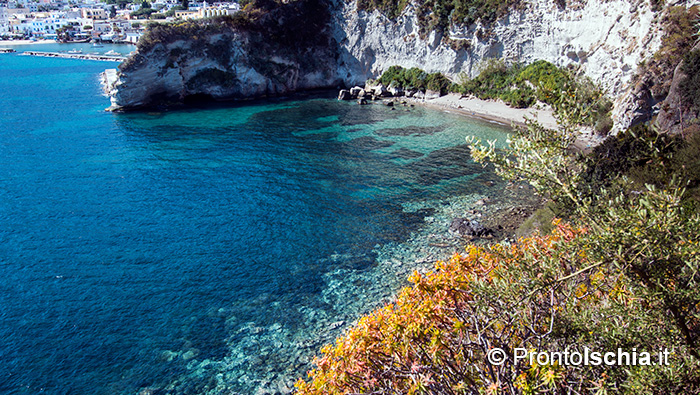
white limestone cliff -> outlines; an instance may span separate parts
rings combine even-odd
[[[444,38],[433,32],[424,40],[419,37],[416,9],[410,5],[394,23],[377,12],[357,11],[355,2],[347,2],[335,18],[334,35],[340,46],[339,76],[351,85],[379,75],[390,66],[418,67],[430,72],[441,72],[458,81],[461,73],[474,78],[484,61],[492,58],[501,59],[508,63],[517,62],[527,64],[537,60],[546,60],[560,67],[575,66],[601,86],[614,101],[613,119],[617,130],[628,127],[635,116],[635,100],[630,95],[629,85],[640,63],[654,54],[660,45],[662,33],[658,16],[647,1],[629,0],[587,0],[569,3],[563,10],[552,0],[528,0],[521,9],[516,10],[489,26],[473,25],[468,27],[454,28]],[[446,44],[448,40],[466,41],[468,50],[456,51]],[[689,7],[697,2],[676,1]]]

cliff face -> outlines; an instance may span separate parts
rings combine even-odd
[[[420,37],[416,9],[410,4],[395,22],[377,12],[358,11],[355,1],[338,0],[331,7],[328,23],[313,33],[324,38],[310,47],[293,43],[291,47],[268,40],[258,31],[233,31],[210,35],[202,43],[180,40],[156,45],[148,52],[137,55],[138,61],[121,72],[118,80],[111,84],[112,101],[115,106],[136,107],[162,97],[178,100],[201,93],[215,98],[238,98],[280,94],[305,89],[336,86],[340,81],[347,85],[362,84],[368,78],[375,77],[390,66],[419,67],[429,72],[442,72],[456,80],[461,72],[474,77],[485,59],[495,58],[526,63],[542,59],[560,66],[574,65],[604,87],[615,101],[616,128],[625,127],[634,120],[635,99],[629,99],[628,85],[640,61],[654,54],[660,43],[661,32],[648,2],[639,0],[571,1],[562,9],[552,0],[530,0],[489,26],[475,25],[454,29],[443,34],[432,32],[424,39]],[[230,54],[221,58],[209,47],[221,47],[230,45]],[[322,21],[315,15],[306,15],[307,21]],[[309,29],[305,22],[296,29]],[[269,15],[272,21],[280,15]]]
[[[482,61],[491,58],[498,58],[510,62],[530,63],[538,59],[546,60],[560,67],[572,65],[578,67],[596,82],[602,85],[616,103],[613,118],[617,120],[616,128],[624,128],[634,120],[635,101],[629,99],[628,86],[640,62],[654,53],[660,45],[661,32],[656,23],[656,16],[647,2],[622,0],[571,2],[563,10],[553,0],[531,0],[490,26],[475,25],[454,29],[442,35],[433,32],[424,40],[420,38],[415,8],[410,5],[394,24],[377,11],[370,13],[356,10],[354,2],[347,3],[334,17],[334,37],[340,44],[339,77],[351,83],[361,82],[366,78],[376,76],[391,65],[397,64],[407,67],[419,67],[430,72],[441,72],[455,79],[461,72],[471,77],[478,74]],[[455,51],[452,47],[464,48]]]
[[[656,122],[661,129],[673,134],[679,134],[683,135],[685,130],[692,128],[697,130],[697,126],[693,125],[695,120],[700,116],[696,107],[688,104],[684,99],[682,91],[682,84],[686,84],[688,76],[684,71],[685,59],[675,68],[669,91],[663,102],[660,103],[660,108]],[[694,52],[700,50],[700,41],[692,49]]]

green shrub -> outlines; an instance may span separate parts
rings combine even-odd
[[[501,97],[505,103],[512,107],[517,108],[526,108],[531,106],[535,103],[536,99],[534,90],[526,86],[516,89],[512,89],[501,95]]]
[[[357,0],[357,6],[359,10],[365,10],[367,11],[378,10],[388,17],[394,19],[398,17],[409,2],[408,0]]]
[[[440,73],[431,73],[426,76],[425,81],[425,89],[438,92],[443,95],[447,93],[449,88],[452,84],[450,80],[446,77]]]
[[[445,31],[452,25],[468,26],[479,20],[486,24],[493,22],[498,18],[506,14],[510,10],[520,4],[520,0],[425,0],[418,3],[418,17],[421,36],[434,30]],[[396,19],[402,13],[409,1],[405,0],[358,0],[357,5],[359,10],[371,11],[378,10],[391,19]]]
[[[152,14],[156,12],[156,10],[151,8],[140,8],[139,10],[135,11],[130,14],[133,17],[144,17],[148,18]]]
[[[552,106],[556,112],[566,112],[569,117],[576,118],[578,123],[594,127],[600,135],[607,133],[613,125],[609,114],[612,108],[612,102],[604,96],[602,90],[585,77],[577,77],[569,70],[559,68],[543,59],[526,66],[515,64],[509,66],[498,60],[489,60],[484,65],[479,75],[472,79],[462,77],[462,92],[472,94],[482,99],[500,99],[512,106],[520,108],[529,107],[539,100]]]
[[[435,73],[429,74],[418,68],[406,69],[400,66],[391,66],[379,77],[378,82],[386,86],[397,86],[406,89],[418,89],[423,91],[428,90],[438,91],[442,94],[448,93],[453,85],[449,79],[440,73]]]

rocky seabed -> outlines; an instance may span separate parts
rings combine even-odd
[[[408,213],[429,210],[433,213],[424,219],[424,225],[403,242],[377,245],[371,257],[338,253],[322,259],[336,264],[361,259],[375,259],[376,265],[367,270],[339,269],[325,274],[323,296],[324,306],[306,306],[298,309],[304,321],[304,332],[297,331],[286,325],[284,312],[280,313],[279,321],[269,325],[261,325],[255,322],[238,323],[235,317],[229,318],[231,328],[237,328],[229,334],[229,354],[221,360],[197,359],[197,350],[164,351],[161,356],[165,361],[185,360],[188,372],[179,380],[161,388],[143,388],[141,395],[201,393],[211,395],[246,393],[244,388],[255,388],[254,395],[292,393],[295,381],[313,367],[311,361],[323,345],[331,343],[360,317],[390,302],[397,290],[408,284],[407,277],[416,270],[423,273],[433,269],[435,261],[448,259],[456,253],[463,252],[468,242],[482,243],[495,241],[489,235],[484,238],[466,236],[451,228],[456,219],[465,218],[477,223],[489,223],[488,218],[495,213],[512,210],[524,203],[518,186],[501,184],[480,193],[403,204],[403,211]],[[262,294],[258,300],[250,302],[253,307],[257,304],[274,305],[274,298]],[[507,238],[499,242],[509,244],[512,240]],[[216,314],[226,314],[226,309],[222,308]]]

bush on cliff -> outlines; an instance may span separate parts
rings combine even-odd
[[[505,15],[513,8],[520,4],[520,0],[427,0],[418,2],[418,8],[417,12],[421,36],[434,30],[447,31],[451,24],[467,26],[481,20],[484,24],[488,24]],[[378,10],[391,19],[397,19],[409,3],[409,0],[358,0],[357,4],[358,10],[372,11]]]
[[[446,94],[452,85],[451,81],[441,73],[428,73],[418,68],[406,69],[400,66],[391,66],[379,77],[378,82],[386,86],[394,85],[406,89],[417,89],[423,91],[430,90]]]
[[[582,172],[587,165],[568,152],[574,119],[565,119],[562,131],[549,131],[533,123],[513,137],[509,150],[502,152],[472,140],[472,155],[477,161],[494,163],[499,173],[508,179],[529,181],[537,190],[568,206],[571,225],[556,220],[552,234],[521,239],[513,246],[469,247],[465,253],[436,264],[434,271],[423,275],[416,273],[411,277],[412,287],[402,290],[391,304],[364,317],[334,344],[324,348],[307,380],[297,381],[298,394],[381,393],[433,393],[438,394],[499,393],[664,393],[683,394],[700,392],[700,214],[686,203],[684,184],[677,176],[666,183],[665,189],[628,183],[619,172],[615,188],[601,189],[596,196],[580,192],[587,190]],[[616,363],[619,349],[629,354],[623,360],[638,356],[637,364],[596,364],[565,366],[539,353],[532,359],[515,357],[526,352],[594,353],[614,352]],[[496,348],[504,349],[505,364],[497,364],[488,355]],[[659,352],[668,349],[668,359],[659,364]]]

